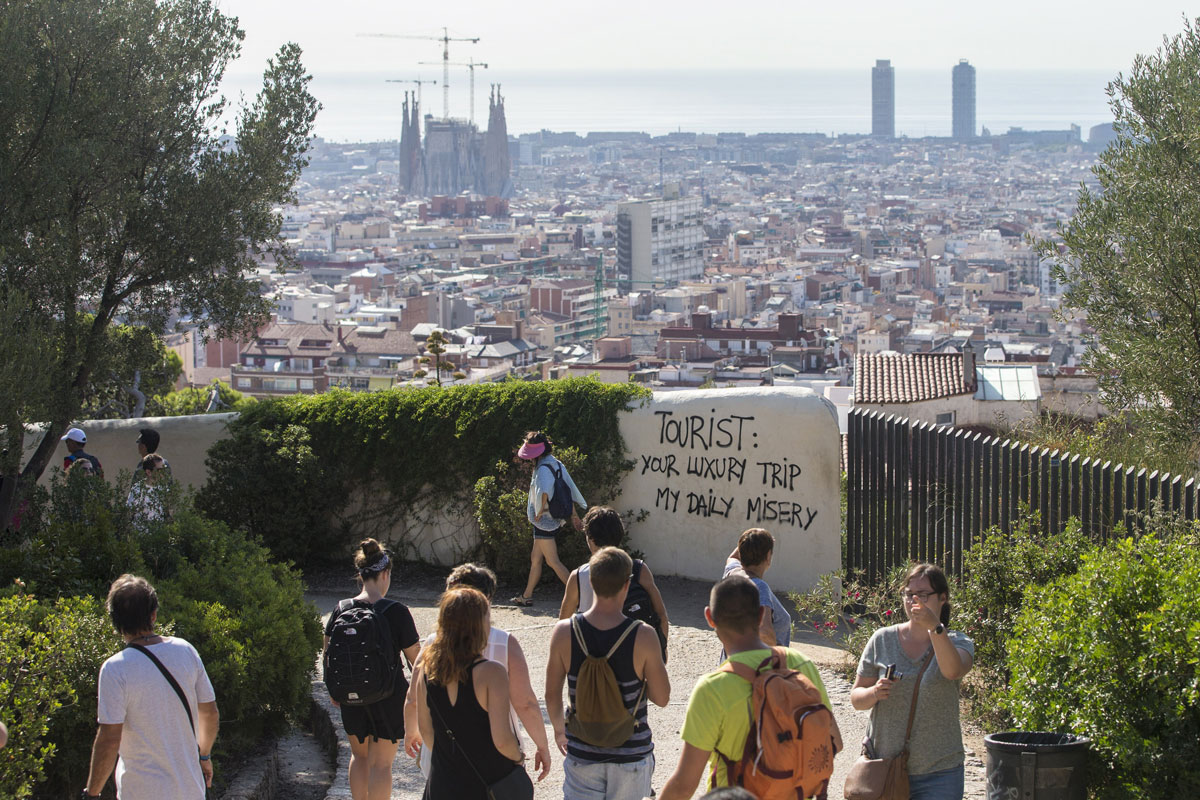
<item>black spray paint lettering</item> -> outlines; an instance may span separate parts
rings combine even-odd
[[[699,494],[692,492],[687,492],[687,512],[692,515],[707,517],[717,516],[728,517],[732,509],[734,502],[732,498],[721,497],[710,491],[706,494]]]
[[[716,416],[690,415],[678,418],[674,418],[674,412],[660,410],[653,413],[660,416],[660,444],[673,444],[683,448],[708,450],[733,448],[741,452],[744,442],[744,424],[755,417],[738,415]],[[757,438],[757,433],[752,433],[752,438]]]
[[[655,504],[656,509],[660,507],[664,510],[674,512],[678,510],[678,503],[680,495],[680,490],[673,491],[668,488],[662,488],[657,490]]]
[[[642,467],[641,474],[645,475],[647,472],[664,474],[668,477],[680,475],[679,470],[675,467],[676,457],[673,453],[663,456],[656,456],[640,455],[642,462]]]
[[[687,456],[686,473],[705,479],[716,480],[726,479],[730,482],[743,483],[747,460],[732,456],[715,457],[697,456]]]
[[[760,498],[748,498],[747,503],[746,520],[758,523],[777,522],[784,525],[797,525],[806,531],[817,514],[817,509],[807,507],[789,500],[777,499],[771,499],[765,494]]]
[[[768,461],[754,462],[762,468],[762,484],[772,489],[781,488],[791,491],[795,491],[796,479],[801,475],[802,469],[798,464],[790,463],[785,457],[782,462]]]

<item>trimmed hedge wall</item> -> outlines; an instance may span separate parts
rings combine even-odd
[[[196,504],[211,516],[255,533],[277,554],[304,565],[342,555],[362,535],[378,535],[420,503],[460,509],[468,516],[474,512],[476,481],[498,475],[499,465],[512,460],[526,430],[544,429],[560,447],[570,446],[586,457],[586,468],[573,476],[590,503],[608,502],[614,497],[622,475],[631,468],[620,433],[619,414],[636,401],[649,399],[649,390],[634,384],[604,384],[590,377],[544,382],[506,381],[501,383],[363,393],[335,390],[320,395],[300,396],[255,404],[231,424],[231,437],[218,443],[208,452],[209,481],[199,494]],[[356,508],[355,492],[369,491],[370,509]],[[391,542],[402,551],[406,542]]]

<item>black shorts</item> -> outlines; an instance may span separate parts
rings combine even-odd
[[[397,681],[396,689],[391,696],[377,703],[365,706],[351,706],[343,704],[340,707],[343,727],[347,734],[364,741],[369,738],[377,739],[385,739],[395,742],[404,739],[404,724],[403,709],[409,682],[401,676]]]

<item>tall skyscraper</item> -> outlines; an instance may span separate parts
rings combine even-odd
[[[952,135],[955,140],[970,140],[976,137],[976,70],[966,59],[962,59],[952,70]]]
[[[878,137],[895,138],[895,106],[894,69],[888,60],[877,60],[872,72],[872,135]]]
[[[700,278],[704,271],[704,229],[701,197],[680,197],[617,203],[617,277],[633,281],[632,291],[644,291],[651,282],[662,282],[672,286],[683,280]]]

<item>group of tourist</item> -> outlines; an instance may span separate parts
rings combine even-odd
[[[409,608],[390,598],[393,558],[379,542],[367,538],[354,555],[360,592],[340,602],[325,624],[325,677],[351,746],[348,782],[354,800],[391,798],[393,762],[401,743],[426,776],[424,796],[433,800],[527,800],[534,795],[518,724],[533,741],[532,767],[538,782],[549,774],[553,757],[528,664],[517,637],[492,625],[491,603],[498,584],[494,572],[474,563],[453,569],[438,603],[437,629],[421,640]],[[584,502],[544,433],[528,434],[518,454],[533,465],[528,513],[535,530],[530,583],[517,599],[527,606],[544,560],[566,585],[558,621],[550,635],[543,705],[563,764],[566,800],[634,800],[654,796],[655,751],[647,704],[666,707],[673,693],[666,666],[670,629],[667,609],[649,568],[620,548],[625,531],[616,511],[593,507],[580,519],[576,510],[550,504],[556,492],[570,492],[573,506]],[[757,797],[740,786],[760,759],[769,746],[750,711],[765,669],[812,693],[812,709],[825,710],[827,743],[819,743],[805,768],[832,771],[833,756],[844,748],[821,676],[811,660],[790,647],[791,617],[765,581],[776,545],[771,533],[755,527],[741,534],[703,611],[722,648],[721,665],[698,679],[690,694],[682,730],[683,752],[656,796],[661,800],[687,800],[708,772],[709,797],[742,800]],[[120,798],[200,798],[211,779],[210,753],[217,729],[216,701],[196,650],[179,638],[155,634],[157,596],[145,580],[125,575],[109,591],[108,612],[128,645],[101,669],[98,730],[85,797],[97,797],[114,768]],[[958,715],[958,683],[972,666],[973,643],[949,629],[949,586],[940,568],[922,563],[913,567],[902,586],[906,621],[876,631],[862,654],[850,700],[854,708],[871,712],[863,756],[884,758],[907,752],[911,800],[961,800],[964,785],[963,750]],[[587,563],[571,573],[562,567],[551,535],[566,522],[582,529],[592,553]],[[174,693],[188,713],[171,719]],[[384,656],[384,667],[374,666],[370,643]]]
[[[171,475],[169,462],[157,451],[161,438],[157,430],[150,428],[141,428],[135,441],[138,457],[133,473],[133,481],[127,496],[127,503],[135,521],[140,524],[161,519],[164,515],[162,492]],[[80,473],[100,478],[104,477],[103,468],[99,459],[86,451],[87,437],[85,430],[72,426],[60,439],[68,450],[61,466],[65,475]]]

